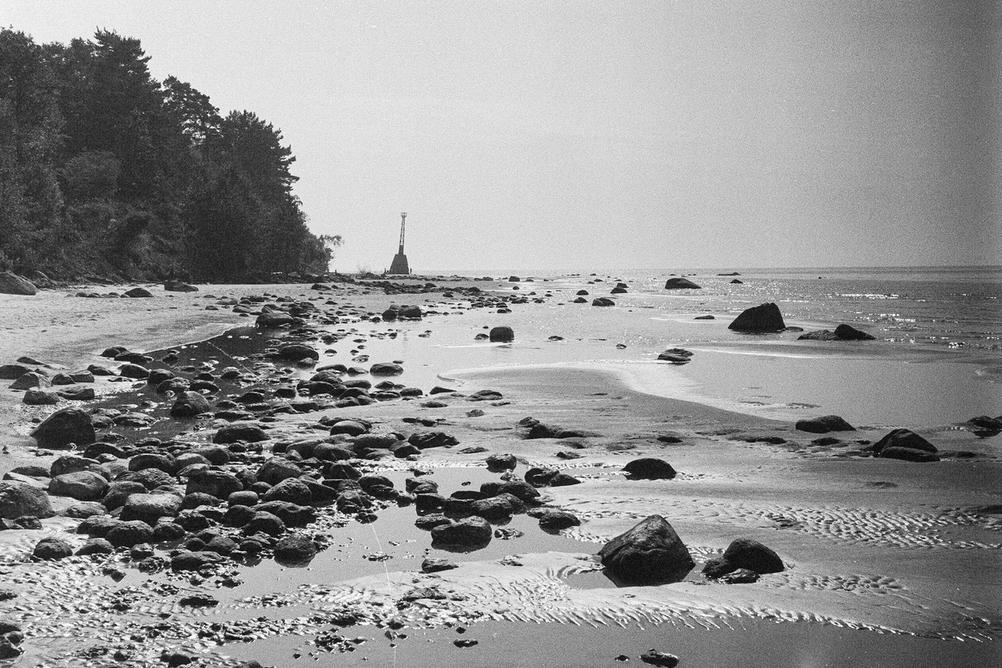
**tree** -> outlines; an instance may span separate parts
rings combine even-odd
[[[326,258],[326,266],[328,270],[332,270],[333,263],[336,249],[340,248],[343,244],[343,239],[341,235],[337,234],[330,235],[323,234],[318,237],[322,244]]]

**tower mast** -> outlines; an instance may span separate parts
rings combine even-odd
[[[407,213],[402,211],[401,216],[400,237],[398,251],[393,259],[388,273],[393,274],[409,274],[410,272],[407,258],[404,251],[405,233],[405,226]]]

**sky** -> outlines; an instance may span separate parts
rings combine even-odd
[[[295,154],[296,189],[315,233],[344,236],[334,265],[342,271],[386,269],[396,251],[401,210],[408,212],[406,251],[413,271],[529,269],[567,271],[650,268],[1002,264],[1002,12],[994,2],[891,0],[715,2],[711,0],[373,2],[2,0],[0,25],[22,30],[41,42],[66,42],[104,27],[141,40],[156,79],[174,75],[208,95],[220,110],[249,109],[276,125]]]

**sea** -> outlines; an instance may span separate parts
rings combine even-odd
[[[1002,265],[989,267],[702,269],[682,271],[627,269],[600,272],[504,271],[424,272],[428,279],[447,288],[450,276],[492,277],[475,285],[520,300],[505,314],[493,309],[472,309],[459,300],[439,304],[421,295],[387,296],[388,303],[416,303],[434,312],[423,321],[380,323],[390,336],[370,339],[346,351],[343,346],[328,349],[319,363],[350,362],[363,354],[368,362],[402,361],[405,371],[399,382],[427,389],[435,385],[471,389],[490,386],[493,378],[524,372],[560,374],[572,370],[596,373],[596,388],[611,380],[640,392],[788,422],[812,415],[839,414],[854,424],[873,427],[950,428],[978,415],[1002,416]],[[800,331],[753,335],[737,333],[726,327],[743,309],[770,302],[778,305],[788,327],[812,331],[848,324],[876,336],[876,341],[799,341]],[[511,344],[495,344],[477,338],[500,324],[512,327],[516,336]],[[657,360],[659,352],[679,346],[693,353],[689,364],[675,365]],[[702,287],[688,290],[665,290],[666,279],[682,275]],[[612,307],[592,307],[591,300],[599,296],[615,299]],[[610,294],[619,282],[626,285],[626,293]],[[585,291],[586,303],[573,303]]]

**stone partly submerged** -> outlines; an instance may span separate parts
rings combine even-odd
[[[599,551],[598,555],[609,576],[615,581],[629,585],[644,585],[670,582],[682,579],[695,565],[690,553],[673,528],[663,516],[653,514],[626,532],[612,539]]]
[[[747,309],[740,314],[727,328],[740,332],[755,333],[763,333],[778,332],[784,330],[786,326],[778,306],[774,303],[766,303]]]
[[[667,279],[664,288],[669,290],[676,289],[701,289],[701,286],[685,278],[676,277]]]
[[[915,462],[932,462],[939,461],[938,451],[934,445],[918,434],[907,429],[899,428],[891,431],[868,448],[878,457],[896,459]]]
[[[35,285],[23,277],[6,271],[0,273],[0,293],[27,296],[36,295],[37,289]]]

